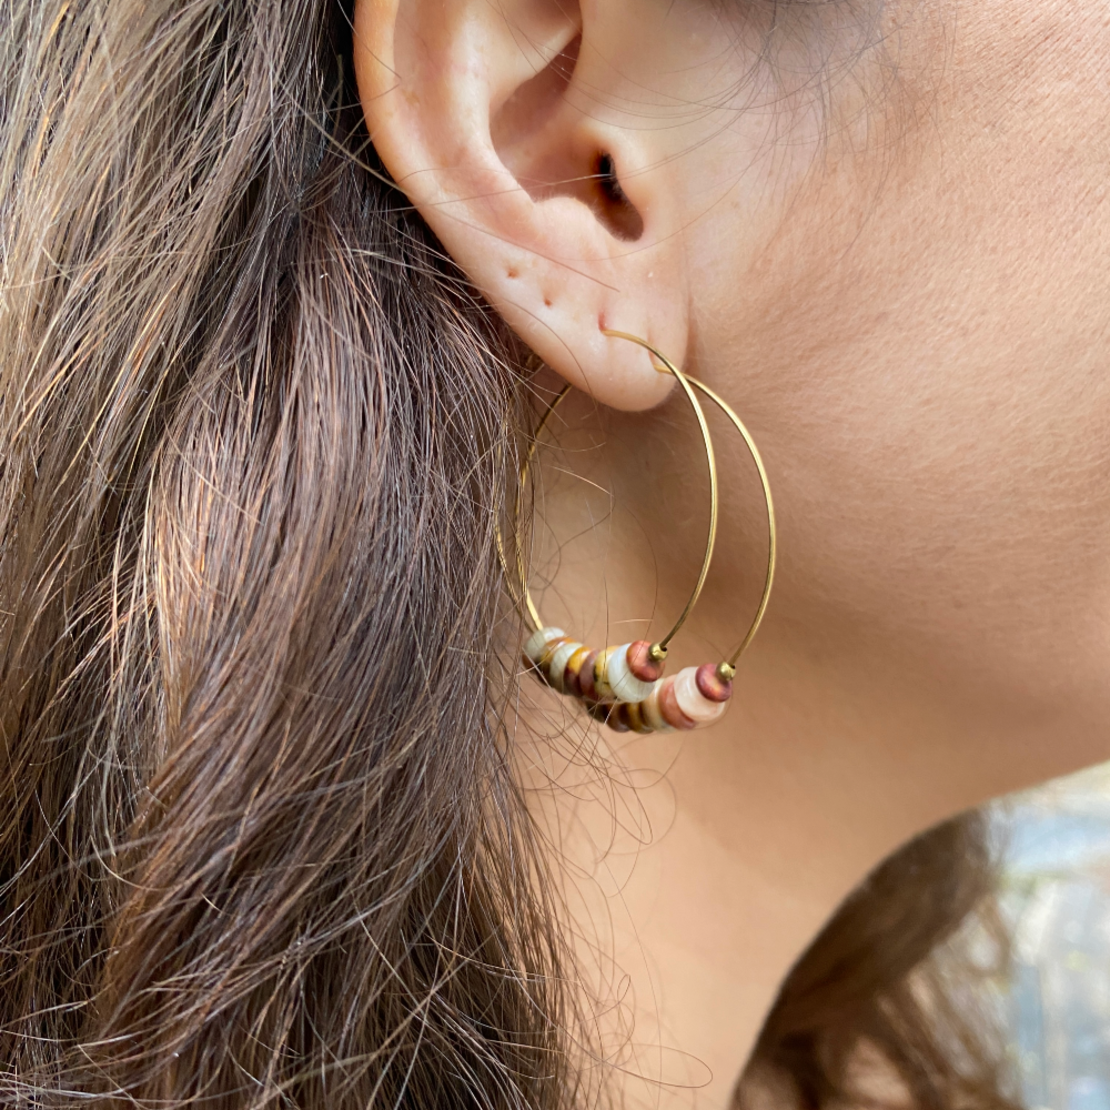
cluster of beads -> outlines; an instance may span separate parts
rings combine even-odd
[[[663,662],[653,658],[649,641],[639,641],[598,651],[568,637],[562,629],[549,627],[535,632],[524,646],[525,665],[534,669],[551,688],[582,701],[591,715],[618,731],[663,732],[692,729],[710,724],[722,717],[732,693],[732,680],[721,675],[722,668],[711,664],[686,668],[673,677],[663,677]]]

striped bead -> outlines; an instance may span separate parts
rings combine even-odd
[[[551,627],[546,627],[538,630],[532,634],[524,644],[523,653],[525,661],[533,667],[539,668],[544,652],[549,641],[566,636],[565,631],[559,628]]]
[[[639,707],[642,719],[654,732],[663,733],[674,731],[674,727],[668,723],[663,715],[660,703],[660,693],[663,685],[663,681],[657,681],[653,686],[652,691],[646,699],[640,703]]]
[[[620,649],[614,646],[610,646],[599,651],[594,666],[594,672],[595,698],[599,701],[609,701],[613,699],[613,694],[609,681],[609,659]]]
[[[678,703],[675,688],[675,678],[664,679],[661,685],[658,698],[661,714],[671,728],[679,730],[689,730],[696,727],[696,722],[687,716],[682,710]]]
[[[607,705],[608,712],[605,719],[608,727],[617,732],[629,732],[631,728],[627,712],[630,707],[628,703],[618,702]]]
[[[631,643],[627,648],[627,662],[628,668],[632,675],[646,683],[653,683],[662,678],[665,661],[652,659],[650,653],[652,645],[649,641],[641,640]]]
[[[569,696],[582,697],[580,680],[584,665],[587,659],[592,653],[592,649],[583,644],[578,650],[571,655],[566,664],[563,677],[563,692]],[[589,665],[592,671],[592,660]]]
[[[626,720],[631,731],[638,733],[651,733],[655,731],[646,719],[643,711],[645,702],[621,703],[621,708],[624,719]]]
[[[676,702],[681,712],[697,726],[711,723],[723,715],[727,706],[727,702],[712,700],[704,695],[698,688],[696,668],[690,667],[679,672],[673,679]]]
[[[560,650],[568,644],[573,644],[569,637],[561,636],[548,640],[544,646],[537,664],[537,668],[545,681],[556,689],[561,689],[556,683],[557,677],[552,668],[552,663],[555,656]]]
[[[567,639],[562,641],[552,641],[558,645],[551,654],[545,669],[550,683],[553,688],[562,693],[567,692],[566,681],[566,671],[569,660],[580,650],[585,646],[579,642]]]
[[[633,644],[624,644],[614,650],[606,659],[606,682],[615,700],[628,703],[637,703],[643,700],[652,692],[652,682],[646,681],[633,674],[629,665],[629,652]]]
[[[558,637],[566,636],[565,630],[554,627],[544,627],[533,633],[526,642],[524,646],[524,654],[534,663],[538,663],[541,654],[547,642]]]
[[[578,696],[589,703],[602,701],[597,692],[596,681],[596,664],[599,653],[595,650],[591,650],[587,656],[581,661],[578,674]]]
[[[673,677],[662,678],[663,661],[651,659],[651,644],[646,640],[597,650],[572,639],[561,628],[545,627],[530,635],[524,646],[524,663],[556,690],[581,700],[590,716],[606,724],[615,731],[644,733],[689,730],[711,724],[724,714],[733,691],[732,682],[722,677],[719,668],[711,664],[686,668]]]
[[[732,695],[733,688],[732,683],[721,678],[718,667],[711,664],[705,664],[697,668],[696,675],[697,688],[704,697],[714,702],[727,702]]]

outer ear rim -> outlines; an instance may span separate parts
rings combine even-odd
[[[402,3],[422,0],[356,0],[353,32],[355,74],[368,128],[383,163],[449,253],[491,305],[538,357],[567,381],[609,407],[635,412],[662,402],[673,386],[671,376],[657,372],[646,350],[602,334],[607,329],[638,334],[682,366],[688,341],[688,309],[679,237],[663,232],[633,243],[615,236],[587,204],[563,195],[534,200],[498,159],[489,130],[492,81],[472,65],[438,68],[458,74],[458,84],[469,96],[483,95],[481,104],[458,97],[466,127],[480,129],[485,159],[455,139],[453,157],[418,119],[438,99],[406,86],[396,67],[396,37]],[[596,144],[612,150],[620,165],[634,167],[629,195],[649,226],[667,206],[646,198],[652,192],[637,164],[650,163],[650,157],[637,158],[629,148],[633,137],[619,132],[607,137],[604,124],[583,118],[581,130]],[[654,278],[682,271],[678,291],[672,281]],[[439,142],[439,158],[429,147]],[[427,172],[438,161],[443,168]]]

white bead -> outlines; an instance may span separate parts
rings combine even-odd
[[[529,637],[524,646],[524,655],[534,663],[538,664],[546,644],[551,640],[565,635],[564,630],[553,627],[546,627],[538,630]]]
[[[699,726],[715,721],[724,714],[728,702],[715,702],[705,697],[698,689],[696,679],[697,668],[689,667],[679,672],[674,681],[675,699],[682,712]]]
[[[621,702],[637,703],[646,699],[652,690],[653,684],[639,679],[629,671],[627,656],[631,643],[619,646],[608,658],[606,679],[613,696]]]
[[[569,641],[558,647],[552,655],[547,670],[549,680],[553,688],[560,692],[565,692],[564,681],[564,675],[567,663],[573,654],[585,645],[578,642]]]

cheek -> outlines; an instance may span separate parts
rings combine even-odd
[[[1094,149],[1110,149],[1102,68],[1083,47],[1068,71],[1072,86],[1033,106],[1012,96],[1012,73],[978,67],[975,98],[963,87],[945,86],[935,95],[929,127],[903,136],[895,158],[888,147],[829,158],[785,189],[780,180],[738,175],[728,200],[690,229],[691,255],[698,260],[696,363],[745,413],[767,457],[782,514],[783,588],[775,601],[804,628],[863,637],[885,653],[908,653],[970,681],[1007,685],[1034,671],[1046,689],[1105,683],[1110,671],[1110,377],[1106,363],[1110,323],[1102,276],[1110,272],[1110,213]],[[1043,63],[1055,74],[1063,62],[1058,58]]]

